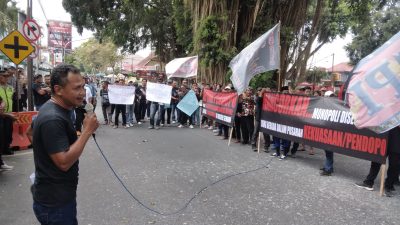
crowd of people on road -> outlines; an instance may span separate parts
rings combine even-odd
[[[239,99],[232,128],[202,115],[202,101],[204,90],[211,90],[217,92],[236,92],[231,84],[226,85],[201,83],[186,79],[167,80],[162,76],[155,77],[150,81],[172,86],[171,100],[170,104],[147,101],[146,96],[147,79],[143,79],[139,82],[131,82],[125,83],[124,79],[116,80],[112,85],[135,86],[135,97],[133,103],[128,105],[114,104],[110,102],[108,87],[111,83],[106,80],[101,82],[100,89],[95,79],[84,76],[85,97],[82,105],[75,108],[71,116],[78,136],[81,135],[83,121],[85,117],[87,103],[93,106],[93,112],[100,103],[103,119],[103,125],[108,125],[116,129],[121,127],[126,129],[148,123],[148,129],[155,130],[168,127],[188,128],[192,129],[197,128],[208,129],[216,136],[220,136],[222,140],[227,140],[231,136],[234,143],[250,147],[254,152],[260,148],[280,160],[284,160],[288,157],[295,158],[298,151],[307,151],[310,156],[316,154],[313,147],[276,137],[260,132],[260,121],[263,93],[268,92],[276,92],[276,90],[268,88],[247,88],[243,94],[239,95]],[[16,102],[15,97],[16,93],[12,85],[15,80],[15,70],[11,69],[0,72],[0,88],[5,90],[0,92],[0,108],[1,112],[0,123],[0,129],[4,130],[6,135],[2,135],[1,146],[2,154],[7,154],[10,149],[13,117],[9,113],[16,110],[12,102]],[[37,111],[51,98],[50,75],[45,75],[43,80],[43,75],[36,75],[33,81],[32,87],[34,98],[34,106]],[[388,172],[389,179],[388,190],[393,190],[393,184],[398,183],[398,173],[392,171],[400,171],[400,151],[398,147],[400,143],[392,144],[397,140],[394,135],[389,142],[389,165],[392,165]],[[334,93],[323,88],[313,92],[311,87],[299,87],[292,90],[287,85],[281,89],[281,93],[291,93],[299,95],[330,97],[336,97]],[[191,115],[187,115],[177,107],[179,103],[191,89],[194,92],[201,106]],[[334,152],[325,151],[326,158],[320,172],[321,176],[330,176],[334,171]],[[373,182],[379,171],[379,165],[372,164],[370,174],[364,182],[357,185],[369,190],[372,188]],[[13,166],[9,166],[0,159],[2,170],[10,170]],[[262,134],[262,146],[257,146],[259,134]],[[20,100],[19,104],[25,109],[27,100]],[[399,132],[397,128],[390,133]],[[20,93],[24,94],[23,85]]]
[[[172,94],[171,103],[167,105],[161,103],[146,101],[146,90],[147,80],[143,79],[140,85],[135,82],[129,82],[128,85],[136,87],[135,100],[132,105],[123,106],[110,104],[108,96],[108,81],[103,82],[100,92],[104,120],[104,124],[113,126],[113,128],[119,128],[119,114],[122,113],[122,127],[127,128],[147,122],[149,122],[149,129],[158,129],[176,124],[178,128],[188,127],[192,129],[196,127],[211,130],[215,136],[221,136],[221,140],[228,140],[230,133],[228,126],[201,115],[201,100],[203,96],[203,91],[207,89],[219,92],[235,92],[231,84],[224,87],[220,84],[196,83],[193,79],[193,83],[189,86],[189,80],[183,79],[179,86],[177,80],[169,80],[165,82],[168,85],[172,86]],[[234,124],[232,128],[232,137],[235,143],[242,144],[243,146],[250,145],[252,150],[257,151],[259,147],[264,149],[266,153],[272,152],[271,156],[284,161],[287,157],[296,158],[297,151],[307,151],[310,156],[315,154],[314,148],[301,143],[292,142],[281,138],[271,136],[265,133],[261,133],[263,137],[263,142],[262,146],[257,146],[260,132],[260,120],[263,94],[268,91],[277,92],[268,88],[258,88],[254,91],[250,86],[243,94],[239,95],[239,101],[235,115]],[[389,163],[388,178],[386,184],[386,191],[387,195],[392,195],[394,190],[394,184],[399,184],[400,157],[400,143],[393,143],[399,140],[398,135],[400,128],[395,128],[390,132],[389,145]],[[200,102],[200,107],[191,115],[187,115],[180,110],[177,106],[180,100],[186,95],[189,90],[193,90],[197,98]],[[312,87],[299,87],[292,90],[287,86],[281,89],[282,93],[290,93],[300,95],[327,97],[337,97],[334,92],[323,88],[317,91],[312,91]],[[325,151],[325,161],[323,165],[320,169],[320,176],[331,176],[334,171],[334,153],[330,151]],[[357,186],[370,190],[379,171],[380,164],[372,163],[370,174],[365,181],[361,183],[357,183]],[[164,83],[163,77],[159,77],[153,82]],[[125,85],[124,80],[120,80],[114,83],[118,85]]]
[[[69,224],[77,224],[76,197],[76,191],[78,183],[79,159],[87,143],[99,126],[99,120],[94,112],[99,97],[104,119],[104,126],[109,125],[116,129],[119,127],[119,117],[122,116],[122,127],[127,129],[145,123],[149,123],[149,129],[154,130],[174,125],[179,128],[188,127],[192,129],[199,127],[210,130],[222,139],[234,138],[234,142],[246,146],[250,145],[252,150],[257,151],[258,135],[262,133],[264,140],[262,146],[266,153],[272,151],[271,156],[283,161],[288,157],[296,158],[296,154],[299,149],[307,149],[310,155],[314,155],[314,149],[301,143],[296,143],[260,132],[261,109],[264,93],[268,91],[277,92],[267,88],[259,88],[255,91],[249,87],[244,93],[240,95],[232,129],[225,125],[201,115],[201,106],[191,115],[187,115],[176,106],[191,89],[195,93],[197,100],[201,102],[204,91],[208,89],[217,92],[234,92],[232,85],[223,86],[219,84],[193,83],[189,85],[189,80],[184,79],[179,86],[175,80],[167,80],[166,84],[172,86],[171,101],[169,105],[146,100],[146,92],[147,80],[143,79],[140,84],[131,81],[127,85],[135,86],[135,97],[133,103],[127,105],[111,104],[109,96],[108,81],[104,81],[99,92],[94,82],[88,77],[82,77],[78,69],[70,65],[60,65],[54,69],[51,76],[45,76],[45,82],[41,76],[36,76],[32,85],[35,107],[40,112],[28,130],[28,135],[33,144],[35,171],[32,175],[32,183],[31,190],[33,198],[33,209],[38,221],[46,225],[48,221],[40,215],[45,214],[51,216],[51,221]],[[14,73],[7,70],[0,70],[0,170],[5,171],[14,169],[2,160],[1,155],[9,149],[12,138],[12,128],[15,118],[12,113],[15,93],[13,86],[7,83]],[[399,184],[400,160],[400,127],[396,127],[389,132],[388,147],[388,155],[389,167],[385,184],[385,194],[389,197],[394,196],[394,185]],[[355,184],[359,187],[369,190],[373,190],[373,186],[381,165],[372,161],[369,173],[364,181]],[[286,86],[281,89],[282,93],[295,93],[299,95],[312,95],[331,97],[335,96],[331,91],[312,92],[310,88],[298,88],[292,91]],[[321,176],[330,176],[333,172],[333,152],[325,151],[326,159],[321,171]],[[153,82],[164,83],[163,77],[158,77]],[[125,85],[125,80],[117,80],[115,85]],[[58,212],[63,212],[60,217]]]

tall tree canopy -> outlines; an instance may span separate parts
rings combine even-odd
[[[346,50],[350,59],[352,64],[357,64],[361,59],[365,57],[376,49],[382,45],[394,35],[400,31],[400,2],[396,1],[392,1],[388,5],[380,10],[371,10],[369,19],[366,20],[362,23],[355,25],[352,30],[354,37],[351,43],[346,46]]]
[[[18,10],[14,1],[10,0],[0,0],[0,36],[4,35],[17,28],[17,22]]]
[[[66,60],[67,63],[71,63],[87,72],[105,72],[108,67],[110,67],[114,70],[117,63],[121,60],[121,56],[118,52],[117,46],[110,41],[106,40],[101,43],[94,39],[90,39],[90,40],[84,43],[80,46],[74,50],[72,54],[67,55]]]
[[[150,43],[163,61],[168,61],[175,57],[199,54],[201,62],[200,78],[209,82],[223,83],[227,80],[229,61],[243,48],[277,23],[281,22],[281,69],[282,78],[296,79],[300,76],[305,76],[307,60],[326,43],[330,42],[338,36],[343,37],[348,31],[349,27],[360,22],[370,9],[370,5],[384,5],[388,2],[384,0],[298,0],[294,1],[278,0],[131,0],[96,0],[92,1],[78,0],[63,0],[64,7],[72,16],[72,20],[81,32],[84,27],[96,31],[98,39],[109,37],[118,45],[123,46],[124,50],[134,52]]]

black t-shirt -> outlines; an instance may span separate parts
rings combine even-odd
[[[40,89],[45,87],[45,85],[41,83],[41,84],[34,83],[32,86],[34,98],[34,105],[39,106],[43,105],[45,103],[50,99],[50,94],[47,93],[43,95],[40,95],[38,92]]]
[[[101,89],[100,92],[100,94],[102,102],[102,106],[106,106],[110,105],[109,99],[108,90]]]
[[[172,89],[172,94],[171,95],[176,98],[178,99],[174,99],[170,102],[174,103],[178,103],[179,99],[178,88],[174,87]]]
[[[78,139],[71,118],[72,110],[67,110],[57,105],[53,101],[49,101],[41,107],[38,115],[33,124],[33,146],[35,169],[35,181],[31,189],[34,201],[48,207],[56,207],[61,206],[70,202],[76,198],[76,192],[78,181],[79,161],[75,162],[68,171],[64,172],[56,166],[50,157],[51,154],[67,151],[73,143]]]

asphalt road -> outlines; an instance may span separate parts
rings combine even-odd
[[[280,161],[264,153],[257,154],[251,151],[250,147],[234,143],[229,149],[226,141],[215,137],[210,130],[169,127],[158,130],[148,130],[146,123],[127,129],[113,129],[109,126],[102,126],[97,133],[98,142],[112,165],[135,196],[146,205],[165,214],[179,210],[199,191],[216,181],[229,175],[254,169],[267,165],[268,167],[257,171],[228,178],[207,188],[195,197],[185,209],[176,214],[168,216],[157,215],[141,206],[126,193],[104,161],[93,140],[89,141],[80,162],[80,174],[78,190],[78,219],[80,224],[89,225],[158,224],[167,225],[220,225],[311,224],[400,224],[400,196],[389,198],[379,196],[377,184],[373,192],[357,188],[354,183],[363,179],[368,171],[369,162],[335,154],[335,174],[329,177],[321,177],[318,171],[324,160],[324,152],[318,149],[313,157],[304,152],[299,152],[298,157]],[[38,224],[32,211],[32,199],[29,189],[30,183],[29,176],[34,169],[32,150],[26,150],[5,158],[7,164],[15,166],[14,171],[0,172],[0,225],[13,225]]]

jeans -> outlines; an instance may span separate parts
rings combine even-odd
[[[159,104],[157,102],[153,102],[151,103],[150,112],[150,124],[153,128],[154,126],[155,120],[155,116],[157,112],[159,109]],[[157,118],[157,124],[155,125],[159,126],[160,121]]]
[[[151,102],[147,102],[146,105],[146,113],[148,118],[150,118],[151,110]]]
[[[158,116],[156,122],[157,126],[161,125],[160,124],[160,123],[164,124],[165,122],[165,105],[163,105],[159,104],[159,109]]]
[[[127,123],[133,124],[134,120],[133,121],[134,113],[134,106],[133,104],[131,105],[127,105],[126,107],[126,111]]]
[[[102,105],[102,111],[105,123],[106,122],[112,121],[111,117],[109,120],[109,115],[111,108],[111,106],[109,105]]]
[[[109,122],[112,122],[112,116],[114,113],[116,106],[115,104],[111,104],[109,113],[108,114]]]
[[[33,210],[37,219],[40,223],[42,225],[78,225],[77,217],[76,200],[72,201],[72,202],[60,207],[53,207],[55,208],[46,207],[36,202],[33,203]]]
[[[179,118],[179,115],[176,115],[177,111],[178,111],[177,109],[177,105],[176,103],[172,103],[171,106],[172,121],[177,121],[177,118]]]
[[[333,172],[333,165],[334,161],[333,152],[329,151],[327,151],[325,150],[326,159],[324,165],[324,170],[327,172]]]
[[[289,151],[290,146],[291,142],[287,140],[278,138],[277,137],[273,137],[273,141],[274,147],[276,151],[277,156],[281,155],[280,154],[281,146],[284,150],[284,155],[286,156],[288,151]]]
[[[191,117],[192,117],[193,124],[198,125],[200,124],[200,107],[198,107],[194,112]]]

